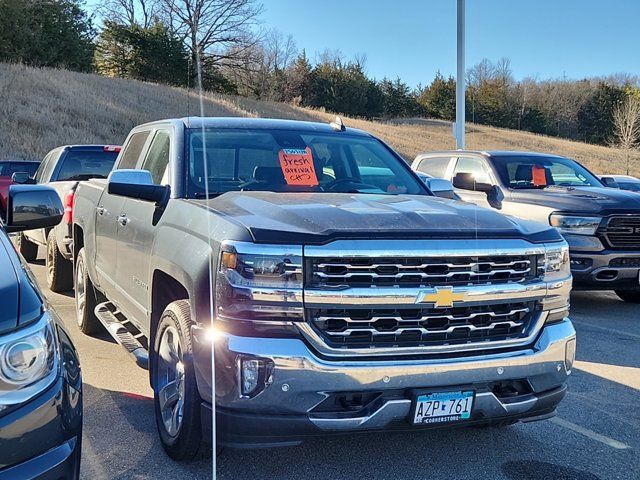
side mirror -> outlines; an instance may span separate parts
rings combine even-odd
[[[36,183],[34,179],[30,176],[28,172],[14,172],[11,177],[11,181],[16,184],[34,184]]]
[[[41,185],[10,185],[7,200],[7,220],[5,226],[5,230],[10,233],[41,228],[55,227],[62,219],[64,211],[61,199],[53,188]]]
[[[620,188],[618,184],[614,178],[610,177],[601,177],[601,180],[603,184],[607,187],[612,188]]]
[[[502,209],[502,202],[504,199],[504,194],[499,186],[485,183],[476,182],[472,173],[457,173],[453,179],[453,185],[457,188],[467,190],[483,192],[487,195],[487,200],[491,207],[498,209]]]
[[[489,193],[494,186],[490,184],[484,183],[476,182],[473,174],[465,172],[463,174],[462,172],[455,175],[453,179],[453,186],[456,188],[467,190],[484,192],[485,193]]]
[[[438,178],[432,177],[427,177],[429,178],[424,178],[424,182],[429,189],[435,196],[443,198],[454,199],[460,198],[455,194],[453,184],[445,179]]]
[[[499,186],[493,185],[490,190],[486,192],[487,196],[487,200],[491,207],[495,208],[499,210],[502,208],[502,203],[505,197],[503,192]]]
[[[154,202],[159,205],[167,199],[169,192],[169,187],[162,185],[155,185],[149,171],[144,170],[123,169],[112,171],[109,175],[107,182],[107,190],[109,194],[118,195],[120,196]]]

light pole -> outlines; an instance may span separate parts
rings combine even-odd
[[[465,148],[465,53],[465,0],[457,0],[457,67],[456,90],[456,117],[455,128],[456,148],[461,150]]]

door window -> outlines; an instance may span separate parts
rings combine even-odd
[[[170,142],[170,135],[168,131],[163,130],[159,130],[154,137],[148,152],[142,166],[142,170],[148,170],[151,174],[154,184],[159,185],[163,184],[163,180],[166,180],[165,173],[169,164]]]
[[[41,180],[43,176],[44,171],[48,164],[51,158],[53,152],[49,152],[44,158],[41,163],[36,172],[34,178],[36,181],[36,183],[41,183]]]
[[[121,157],[118,162],[116,169],[135,169],[142,150],[148,137],[150,132],[146,131],[133,134],[125,146],[121,154]]]
[[[457,162],[454,173],[454,176],[459,173],[469,173],[473,174],[475,181],[479,183],[493,184],[488,168],[482,160],[476,158],[464,157],[460,157]]]
[[[429,157],[420,161],[419,165],[417,169],[420,172],[425,173],[434,177],[445,178],[446,171],[450,161],[452,157]]]

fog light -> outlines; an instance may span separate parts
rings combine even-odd
[[[246,398],[251,398],[263,391],[266,387],[272,383],[273,363],[268,359],[263,359],[239,356],[238,360],[239,380],[240,396]]]
[[[576,339],[572,339],[567,341],[565,349],[565,368],[568,374],[571,373],[572,367],[574,363],[575,359],[576,349]]]

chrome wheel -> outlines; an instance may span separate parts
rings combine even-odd
[[[83,258],[81,256],[77,261],[75,280],[75,291],[76,313],[78,326],[82,326],[84,322],[84,311],[86,303],[86,289]]]
[[[177,436],[180,431],[183,419],[185,392],[185,375],[182,349],[178,332],[176,328],[169,326],[162,333],[158,351],[158,365],[156,373],[156,384],[158,399],[162,420],[167,433],[172,437]]]

